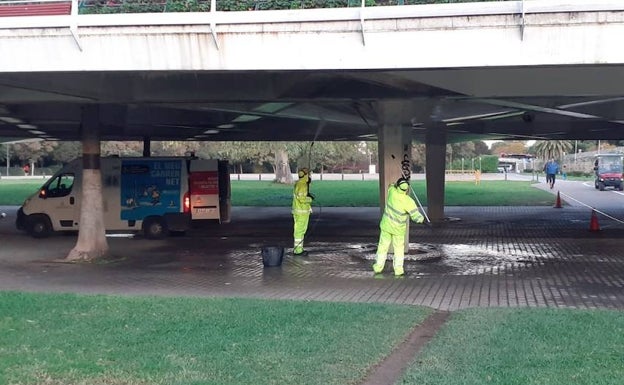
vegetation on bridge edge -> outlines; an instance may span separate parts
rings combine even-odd
[[[204,12],[210,10],[210,0],[82,0],[80,4],[80,14],[137,13],[160,12]],[[361,6],[361,1],[356,0],[229,0],[217,0],[216,5],[217,11],[241,11],[264,10],[307,9],[357,7]],[[365,0],[366,6],[416,5],[496,1],[510,1],[508,0]]]

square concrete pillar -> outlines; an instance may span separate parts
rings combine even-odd
[[[426,170],[427,192],[427,200],[428,204],[427,209],[429,219],[435,223],[444,221],[444,200],[445,178],[446,146],[446,128],[442,125],[433,125],[427,128],[426,137]]]
[[[386,204],[388,186],[393,183],[402,176],[409,178],[411,175],[411,147],[412,149],[411,127],[394,124],[383,125],[378,135],[379,139],[379,162],[380,168],[379,172],[380,196],[380,208],[382,215]],[[409,248],[409,223],[408,221],[405,239],[405,249],[404,251],[407,255]]]
[[[387,196],[388,185],[395,182],[402,176],[411,177],[411,128],[398,125],[384,125],[379,132],[379,143],[378,147],[380,168],[379,173],[380,197],[380,207],[383,213]]]

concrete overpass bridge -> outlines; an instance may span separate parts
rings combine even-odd
[[[450,142],[476,138],[597,139],[619,139],[623,118],[624,60],[620,39],[624,30],[624,4],[619,1],[593,1],[532,0],[406,6],[270,11],[136,14],[68,15],[0,18],[0,103],[4,117],[11,117],[37,129],[26,128],[2,119],[1,137],[34,137],[63,140],[76,139],[83,105],[93,104],[114,110],[116,114],[103,114],[101,135],[103,139],[255,140],[259,139],[308,140],[321,120],[326,125],[319,139],[348,140],[377,137],[379,130],[389,119],[383,117],[383,105],[401,106],[390,114],[398,125],[410,127],[412,137],[423,142],[429,127],[443,128]]]
[[[276,140],[379,140],[381,187],[400,176],[400,160],[409,159],[409,146],[413,139],[427,143],[428,214],[434,221],[443,219],[445,143],[476,139],[621,139],[624,120],[624,52],[621,48],[621,37],[624,33],[624,3],[618,0],[538,0],[328,9],[233,12],[217,11],[213,1],[211,12],[191,13],[116,14],[80,15],[75,0],[69,15],[17,17],[0,17],[0,136],[9,139],[39,138],[49,140]]]

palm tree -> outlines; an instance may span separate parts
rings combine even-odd
[[[561,160],[563,160],[564,153],[570,153],[573,147],[573,142],[566,140],[546,140],[544,141],[537,141],[534,146],[536,153],[540,157],[545,160],[551,158],[555,158]]]

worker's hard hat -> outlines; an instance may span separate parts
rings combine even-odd
[[[298,175],[300,179],[301,178],[304,177],[304,176],[309,174],[309,169],[304,167],[298,171]]]
[[[395,185],[398,188],[403,191],[407,191],[409,188],[409,181],[406,179],[402,177],[398,179]]]

